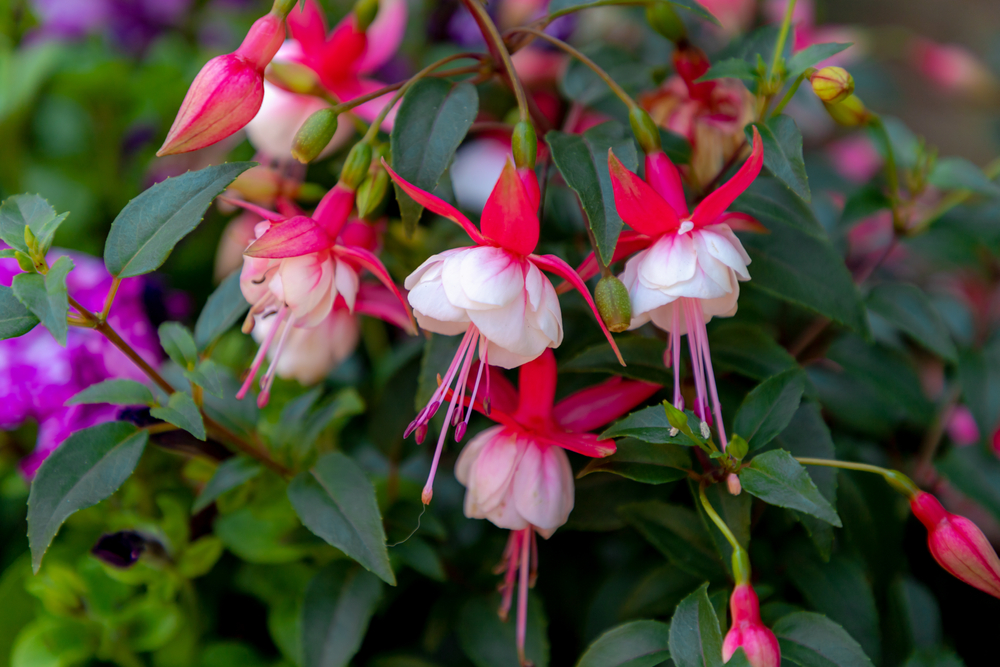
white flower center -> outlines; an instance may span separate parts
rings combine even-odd
[[[688,220],[683,222],[682,222],[677,232],[678,235],[682,235],[686,233],[691,231],[694,227],[693,222]]]

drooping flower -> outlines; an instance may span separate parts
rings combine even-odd
[[[339,101],[347,101],[381,88],[385,85],[368,77],[394,55],[402,39],[406,24],[407,12],[405,0],[381,0],[376,18],[366,31],[359,28],[355,14],[349,14],[328,34],[323,11],[315,0],[307,0],[301,11],[297,6],[289,15],[287,21],[292,38],[284,43],[274,58],[275,62],[295,63],[312,71],[321,85]],[[274,159],[289,159],[295,133],[306,119],[316,111],[329,105],[318,97],[292,92],[265,81],[263,105],[246,129],[248,138],[257,150]],[[354,108],[352,112],[369,121],[373,121],[389,98],[381,97]],[[341,123],[326,151],[331,151],[352,135],[350,123]],[[395,112],[391,112],[382,127],[390,129]]]
[[[496,368],[489,369],[486,382],[491,384],[492,407],[466,394],[464,385],[459,391],[459,408],[479,411],[498,423],[472,438],[459,455],[454,474],[467,489],[464,510],[468,518],[486,518],[499,527],[512,530],[501,566],[506,570],[500,614],[505,620],[512,603],[515,580],[520,576],[516,632],[519,655],[524,665],[527,590],[534,580],[536,533],[547,539],[566,521],[574,505],[573,474],[564,448],[590,457],[603,457],[615,453],[614,440],[601,440],[589,431],[617,418],[659,391],[659,385],[615,378],[595,387],[582,390],[554,404],[557,379],[555,356],[547,349],[539,357],[521,366],[517,390]]]
[[[1000,559],[984,534],[973,522],[964,517],[948,512],[934,496],[925,492],[919,492],[910,499],[911,511],[928,529],[928,547],[935,560],[948,572],[970,585],[1000,599]]]
[[[561,312],[555,290],[543,270],[562,276],[583,294],[620,361],[621,357],[583,281],[569,265],[556,256],[533,254],[539,235],[538,206],[540,189],[533,169],[516,170],[509,160],[482,213],[481,230],[451,205],[407,182],[386,165],[391,178],[410,196],[425,207],[461,225],[477,245],[453,249],[431,256],[406,279],[407,296],[422,329],[445,335],[463,334],[461,344],[437,391],[406,430],[406,437],[415,432],[419,443],[426,435],[428,422],[441,406],[450,386],[465,387],[477,347],[481,364],[471,396],[476,399],[483,368],[488,364],[512,369],[539,357],[547,348],[557,347],[563,339]],[[431,472],[423,494],[424,503],[431,502],[433,478],[459,394],[454,394],[448,408],[448,416],[438,441]],[[455,434],[460,439],[465,427]]]
[[[780,648],[774,633],[761,622],[758,598],[750,583],[740,583],[735,586],[730,601],[730,609],[732,617],[732,624],[724,639],[723,648],[723,661],[728,662],[739,647],[743,649],[751,667],[779,667],[781,663]]]
[[[726,442],[705,325],[714,316],[732,316],[736,311],[740,281],[750,280],[747,269],[750,259],[732,229],[760,230],[761,226],[749,216],[725,210],[759,174],[763,163],[763,146],[755,129],[751,155],[734,177],[709,195],[689,214],[677,169],[662,151],[646,155],[646,181],[626,169],[609,149],[609,165],[617,209],[622,218],[634,231],[622,233],[615,251],[615,261],[633,254],[620,278],[630,293],[632,309],[631,329],[650,321],[671,334],[664,362],[674,368],[674,406],[683,409],[679,376],[680,336],[687,334],[697,395],[694,412],[709,422],[709,395],[712,399],[715,421],[724,447]],[[596,259],[591,255],[580,268],[581,276],[586,279],[597,272]]]

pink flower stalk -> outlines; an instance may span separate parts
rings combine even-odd
[[[246,126],[259,110],[264,96],[264,70],[280,47],[284,38],[284,20],[276,14],[271,13],[257,20],[250,29],[242,44],[235,52],[211,59],[201,70],[190,87],[164,143],[156,154],[160,156],[193,151],[213,144],[231,135]]]
[[[947,571],[964,582],[1000,599],[1000,559],[981,530],[970,519],[948,512],[934,496],[925,492],[919,492],[909,501],[912,511],[928,530],[928,547],[935,560]]]
[[[732,625],[725,637],[723,645],[723,661],[728,662],[738,648],[743,648],[751,667],[779,667],[781,663],[779,644],[773,632],[761,622],[758,598],[750,583],[739,583],[735,587],[730,600],[730,609],[732,617]]]
[[[733,178],[708,195],[693,211],[689,214],[677,169],[662,151],[646,155],[646,181],[626,169],[609,149],[609,165],[617,209],[623,220],[636,231],[622,233],[615,251],[614,262],[634,254],[628,261],[621,279],[630,294],[632,309],[631,329],[650,321],[672,334],[663,361],[674,369],[674,406],[683,409],[679,375],[680,337],[687,334],[697,395],[694,412],[710,424],[708,397],[711,393],[716,425],[724,448],[726,443],[705,325],[714,316],[730,317],[736,312],[740,281],[750,280],[747,269],[750,259],[732,229],[762,231],[761,225],[748,215],[725,210],[756,178],[764,164],[761,138],[755,130],[751,155]],[[597,261],[592,253],[579,269],[581,277],[587,279],[597,273]]]
[[[328,34],[323,11],[315,0],[307,0],[303,9],[294,8],[288,17],[287,22],[292,38],[285,43],[275,57],[276,62],[296,63],[312,70],[321,84],[338,100],[345,102],[383,87],[382,83],[367,77],[394,56],[403,37],[407,19],[406,0],[381,0],[378,14],[367,30],[361,30],[353,13],[349,14]],[[314,112],[329,105],[322,99],[285,90],[269,82],[264,82],[264,100],[259,112],[247,126],[248,137],[256,149],[274,159],[287,159],[290,155],[293,139],[299,127]],[[365,102],[351,111],[368,121],[373,121],[392,95]],[[351,123],[340,123],[337,132],[326,150],[332,151],[352,135]],[[395,111],[391,111],[382,128],[390,131]]]
[[[489,364],[511,369],[535,359],[549,347],[557,347],[563,340],[561,311],[554,287],[542,271],[550,271],[569,281],[586,299],[619,359],[624,364],[612,337],[603,322],[585,284],[567,263],[553,255],[533,255],[539,236],[538,205],[540,196],[537,178],[533,169],[516,170],[509,159],[482,213],[481,230],[450,204],[406,182],[386,164],[389,175],[405,192],[423,206],[461,225],[477,245],[449,250],[430,257],[407,278],[404,285],[420,327],[444,335],[464,334],[457,353],[430,402],[407,428],[404,438],[415,432],[419,444],[427,434],[427,422],[437,413],[450,386],[465,387],[477,348],[482,363],[470,396],[476,399],[483,368]],[[423,492],[423,502],[428,504],[432,496],[432,484],[448,428],[454,414],[457,426],[460,414],[454,411],[459,397],[456,393],[450,401],[444,427],[440,434],[429,478]],[[465,426],[456,430],[456,438],[461,440]],[[487,405],[491,390],[487,381]]]
[[[615,443],[587,432],[620,417],[658,391],[660,385],[614,378],[595,387],[579,391],[553,405],[557,381],[556,363],[552,350],[545,350],[539,357],[521,366],[518,390],[495,367],[488,370],[487,383],[492,384],[492,407],[459,389],[459,405],[483,413],[498,424],[475,436],[463,449],[456,464],[455,476],[467,489],[463,511],[468,518],[486,518],[499,527],[512,530],[501,566],[506,572],[500,616],[505,619],[511,607],[515,581],[520,573],[516,636],[519,655],[523,665],[528,588],[533,584],[537,562],[536,532],[547,540],[567,519],[574,505],[573,474],[564,448],[590,457],[603,457],[615,453]],[[464,421],[455,428],[464,430]]]
[[[282,334],[271,357],[272,362],[261,382],[258,405],[266,405],[282,352],[287,347],[292,329],[316,327],[324,321],[339,302],[352,314],[357,307],[360,290],[359,272],[366,268],[394,295],[409,317],[409,309],[386,269],[374,253],[356,240],[357,229],[345,224],[354,202],[354,192],[338,183],[320,202],[311,218],[301,214],[287,217],[245,202],[230,200],[265,219],[256,225],[254,242],[245,250],[241,281],[243,295],[252,306],[243,330],[248,333],[253,327],[254,318],[275,318],[255,357],[249,373],[236,398],[242,399],[246,394],[280,330]]]

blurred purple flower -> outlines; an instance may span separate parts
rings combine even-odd
[[[142,51],[165,29],[178,25],[191,5],[192,0],[31,0],[41,25],[31,36],[31,40],[60,40],[77,39],[93,33],[107,33],[113,41],[127,51],[134,52]]]
[[[64,406],[67,400],[86,387],[109,378],[127,378],[144,382],[145,376],[126,356],[95,331],[73,328],[69,330],[66,348],[60,347],[44,327],[39,326],[21,338],[0,341],[0,429],[13,429],[29,419],[35,420],[39,426],[35,450],[21,461],[21,471],[30,478],[44,459],[73,432],[103,422],[115,419],[119,409],[109,405]],[[143,300],[146,282],[142,277],[123,280],[108,319],[112,327],[149,363],[158,366],[160,355],[157,334],[146,313]],[[65,255],[73,259],[75,267],[66,280],[70,294],[91,311],[100,311],[112,280],[99,259],[79,253],[53,250],[49,258]],[[19,269],[13,259],[0,260],[0,284],[8,286]]]

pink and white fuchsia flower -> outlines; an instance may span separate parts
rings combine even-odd
[[[464,510],[468,518],[487,518],[499,527],[512,530],[502,564],[506,569],[500,613],[505,620],[511,606],[515,579],[520,576],[516,634],[519,654],[523,665],[528,588],[534,579],[535,532],[547,539],[566,522],[574,504],[573,474],[564,448],[586,456],[604,457],[615,453],[614,440],[601,440],[589,431],[612,421],[646,400],[660,389],[659,385],[615,378],[594,387],[580,391],[554,404],[557,379],[555,356],[547,349],[540,356],[520,367],[518,390],[495,368],[490,369],[487,380],[491,385],[492,408],[460,392],[460,404],[485,414],[498,424],[475,436],[463,449],[456,464],[455,477],[467,488]]]
[[[449,250],[432,256],[404,281],[417,321],[425,330],[446,335],[464,334],[457,353],[433,397],[406,430],[405,437],[415,432],[418,443],[426,437],[427,422],[436,414],[453,382],[463,394],[477,348],[482,364],[471,390],[471,400],[475,400],[486,364],[514,369],[562,343],[563,333],[560,307],[554,288],[542,270],[554,272],[567,280],[582,293],[619,358],[616,344],[601,319],[585,284],[571,267],[557,256],[533,254],[539,235],[538,207],[539,188],[534,169],[518,170],[508,161],[483,211],[480,230],[453,206],[405,181],[386,164],[389,175],[414,201],[462,226],[477,245]],[[452,395],[422,498],[425,504],[431,501],[433,481],[448,428],[454,417],[457,440],[463,437],[469,416],[460,424],[460,412],[454,411],[461,395]],[[489,381],[485,403],[489,405]]]

